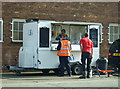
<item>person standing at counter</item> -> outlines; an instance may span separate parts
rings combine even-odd
[[[64,30],[63,28],[61,31],[61,35],[60,33],[56,38],[56,40],[59,40],[59,42],[61,38],[62,40],[62,35],[65,35],[65,36],[67,41],[68,39],[68,38],[67,34],[65,34],[66,32],[65,28]]]
[[[71,52],[70,54],[71,50],[71,46],[70,41],[66,40],[66,35],[64,35],[66,34],[62,35],[62,41],[60,41],[57,48],[58,52],[57,55],[59,56],[60,68],[60,75],[58,76],[64,76],[64,65],[66,68],[69,76],[73,75],[72,74],[71,68],[70,64],[69,59]]]
[[[86,33],[83,35],[86,36],[82,39],[81,39],[79,44],[82,52],[81,57],[82,66],[83,70],[82,76],[78,78],[82,78],[85,79],[86,77],[85,67],[86,63],[86,58],[87,60],[87,78],[90,78],[91,62],[91,61],[93,54],[93,42],[88,38],[88,34]]]

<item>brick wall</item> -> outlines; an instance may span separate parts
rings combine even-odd
[[[103,3],[105,2],[97,3],[98,2],[94,3],[80,2],[75,3],[71,2],[59,2],[55,3],[51,2],[43,3],[39,2],[33,3],[32,2],[28,3],[19,3],[6,2],[2,3],[2,16],[4,23],[4,33],[3,38],[4,36],[3,51],[3,65],[9,65],[11,62],[11,65],[14,65],[14,60],[17,52],[22,44],[23,43],[13,43],[11,38],[10,37],[12,36],[12,32],[10,30],[12,29],[12,25],[9,23],[11,23],[13,18],[18,18],[23,19],[34,18],[43,20],[47,20],[66,21],[70,21],[87,22],[91,22],[102,23],[103,27],[103,41],[101,45],[100,43],[100,56],[103,57],[107,57],[108,53],[109,46],[111,46],[108,43],[108,34],[107,36],[108,31],[108,27],[109,23],[117,23],[118,21],[118,3],[107,3],[109,2]]]

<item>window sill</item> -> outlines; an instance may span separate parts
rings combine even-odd
[[[110,46],[113,42],[109,42]]]
[[[17,40],[13,40],[11,41],[16,43],[19,42],[24,42],[22,41]]]
[[[0,43],[3,43],[3,41],[0,41]]]

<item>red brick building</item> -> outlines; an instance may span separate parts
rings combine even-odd
[[[100,57],[106,57],[107,59],[108,54],[108,50],[111,43],[115,40],[119,38],[120,32],[120,28],[118,25],[118,2],[89,2],[91,3],[85,2],[45,2],[47,3],[38,2],[32,3],[34,2],[23,2],[25,3],[19,2],[3,2],[2,5],[2,17],[0,21],[1,27],[1,41],[3,45],[2,46],[2,65],[14,65],[15,61],[14,60],[15,58],[18,53],[20,46],[22,46],[22,28],[23,22],[27,19],[31,18],[43,20],[62,21],[66,21],[83,22],[100,23],[103,25],[102,32],[102,39],[100,45]],[[3,29],[3,33],[2,35],[2,31]],[[3,36],[3,41],[2,39]],[[2,23],[3,21],[3,25]]]

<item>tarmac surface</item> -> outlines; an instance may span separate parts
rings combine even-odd
[[[2,87],[119,87],[119,84],[120,80],[119,82],[120,77],[113,75],[115,76],[111,75],[109,76],[111,77],[107,77],[107,75],[101,75],[99,78],[99,75],[93,75],[93,77],[89,79],[79,79],[79,75],[74,75],[71,77],[67,76],[67,75],[63,77],[59,77],[53,73],[51,73],[47,75],[43,75],[42,73],[36,72],[23,72],[22,75],[18,76],[13,72],[9,72],[7,73],[3,73],[2,76]]]

